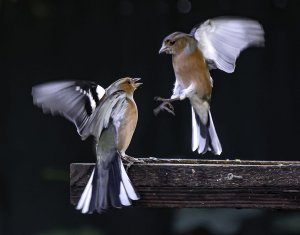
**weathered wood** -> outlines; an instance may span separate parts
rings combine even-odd
[[[137,163],[131,166],[128,171],[129,176],[141,196],[140,200],[134,202],[134,205],[146,207],[184,207],[223,208],[227,207],[240,208],[265,208],[288,209],[300,209],[300,162],[290,162],[254,161],[226,160],[222,161],[216,160],[194,160],[172,159],[149,159],[143,159],[145,163]],[[94,165],[95,164],[73,163],[70,167],[70,177],[71,203],[76,204],[83,190]]]

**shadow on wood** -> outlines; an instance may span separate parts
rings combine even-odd
[[[134,202],[134,205],[146,207],[168,207],[221,208],[263,208],[286,209],[300,209],[300,162],[286,162],[223,160],[225,161],[213,160],[197,160],[142,158],[145,163],[137,163],[131,166],[128,171],[129,176],[141,196],[140,200]],[[86,184],[94,164],[80,163],[72,163],[70,166],[70,195],[71,203],[75,205],[78,201],[81,194]]]

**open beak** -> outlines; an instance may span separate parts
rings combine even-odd
[[[164,53],[165,53],[170,49],[164,44],[163,44],[159,51],[159,54]]]
[[[134,83],[135,87],[136,88],[137,88],[143,84],[144,83],[138,83],[136,82],[142,79],[140,78],[133,78]]]

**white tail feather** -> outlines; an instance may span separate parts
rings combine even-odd
[[[93,169],[92,173],[86,186],[81,196],[76,208],[78,210],[82,210],[82,213],[87,213],[88,211],[91,199],[92,191],[92,182],[94,174],[95,169]]]
[[[87,213],[89,210],[90,203],[92,195],[92,185],[90,185],[90,186],[87,193],[86,199],[84,203],[83,207],[81,211],[83,214]]]
[[[131,200],[129,199],[124,186],[123,182],[121,180],[120,185],[120,192],[119,197],[122,205],[126,206],[130,206],[131,204]]]
[[[197,123],[195,115],[194,108],[192,107],[191,106],[192,110],[192,151],[194,151],[198,148],[199,144],[199,133],[198,128],[199,130]]]
[[[210,110],[209,112],[209,122],[210,124],[208,129],[211,140],[211,143],[213,148],[215,152],[215,154],[220,155],[222,151],[222,147],[221,145],[215,129],[211,115]]]
[[[134,189],[129,178],[123,165],[123,163],[119,164],[121,165],[121,176],[122,182],[124,186],[126,192],[129,198],[133,200],[138,200],[139,198]]]
[[[197,122],[195,112],[193,106],[192,109],[192,151],[194,151],[198,149],[198,153],[201,154],[205,149],[206,143],[206,139],[201,136],[200,131],[200,126]]]

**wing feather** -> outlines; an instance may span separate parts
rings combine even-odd
[[[98,140],[100,136],[103,130],[103,129],[107,128],[114,115],[113,114],[125,108],[124,105],[123,105],[126,99],[126,93],[123,91],[118,91],[114,93],[104,98],[104,99],[91,115],[85,125],[80,130],[80,134],[82,138],[82,139],[86,139],[88,136],[93,135]]]
[[[210,19],[192,29],[191,33],[198,42],[198,47],[202,52],[211,70],[212,69],[217,68],[231,74],[235,68],[235,62],[241,51],[250,46],[260,46],[264,45],[264,31],[261,25],[257,21],[245,18],[217,17],[219,18]]]
[[[45,113],[50,113],[53,115],[60,115],[64,117],[70,121],[74,123],[77,128],[78,133],[80,134],[80,130],[84,127],[88,120],[90,115],[95,109],[104,95],[105,91],[102,87],[92,82],[82,81],[61,81],[57,82],[52,82],[39,85],[33,87],[32,92],[33,100],[34,104],[42,108]]]

